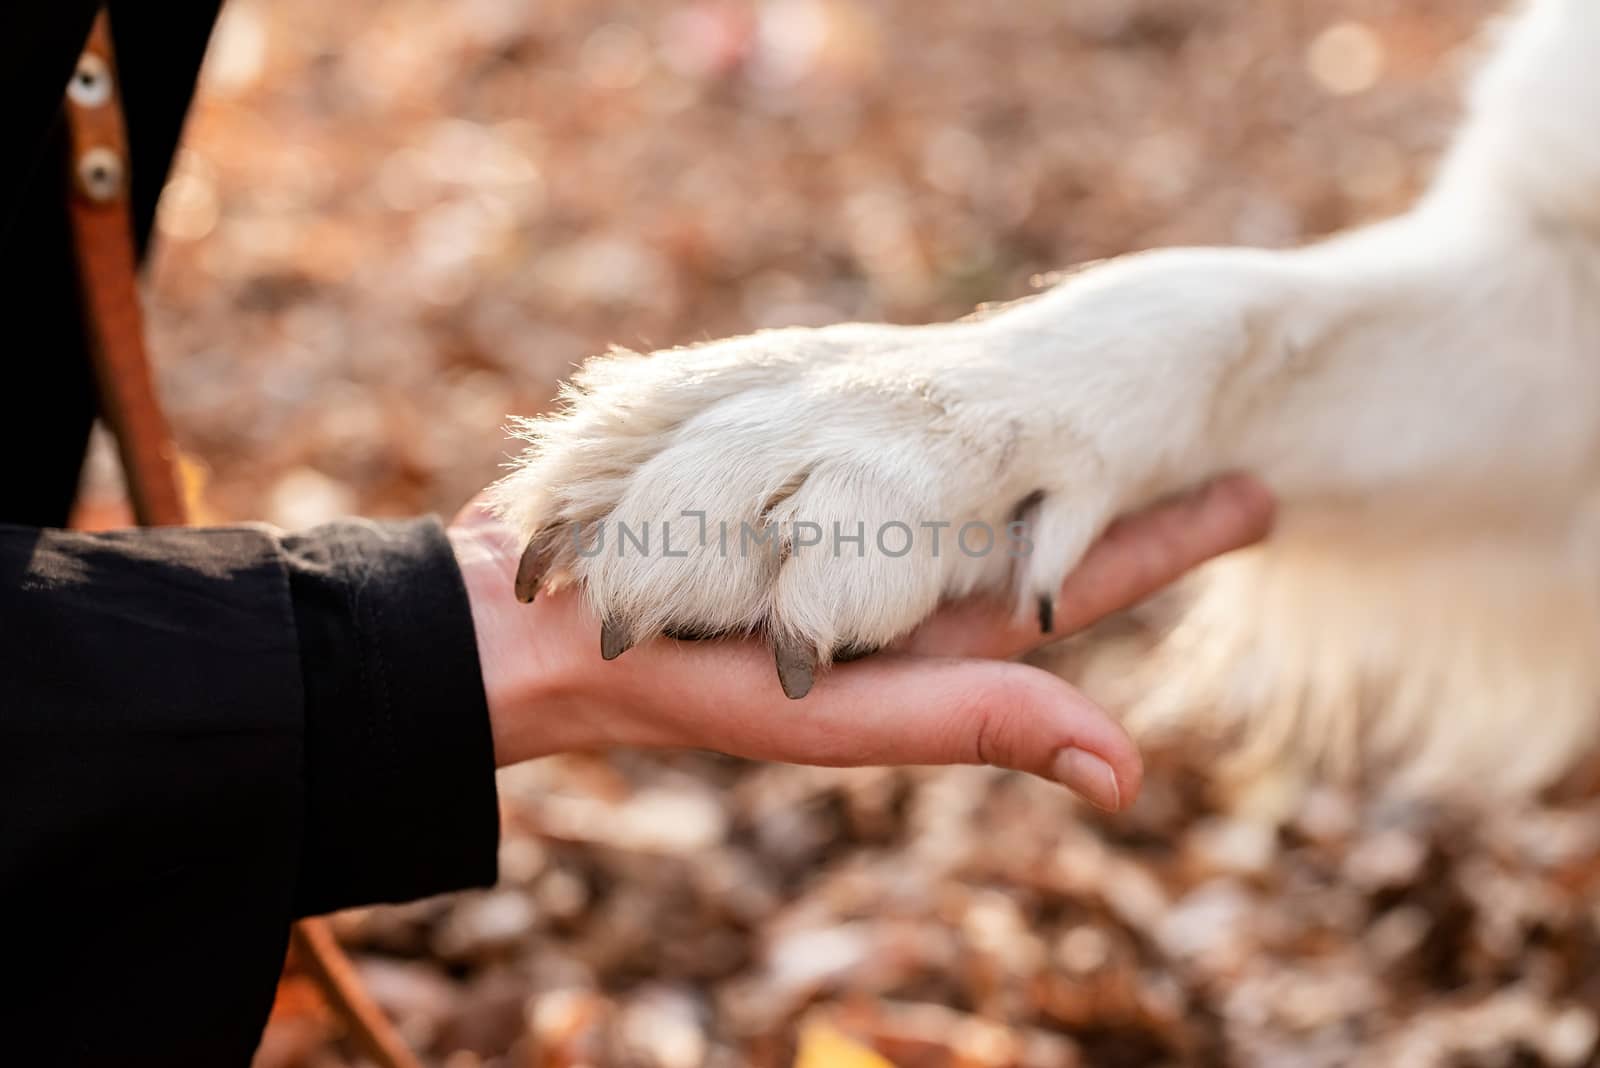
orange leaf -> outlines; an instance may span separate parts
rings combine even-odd
[[[794,1068],[896,1068],[893,1064],[870,1048],[855,1041],[828,1025],[819,1023],[808,1025],[803,1029]]]

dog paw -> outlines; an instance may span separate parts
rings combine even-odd
[[[577,581],[602,624],[601,654],[609,659],[656,635],[684,638],[758,634],[771,638],[784,691],[797,699],[829,662],[863,655],[897,640],[932,613],[943,598],[1010,591],[1021,611],[1052,630],[1055,590],[1107,520],[1112,502],[1102,462],[1058,413],[994,387],[999,369],[973,333],[956,325],[936,328],[859,326],[777,331],[644,357],[620,351],[588,362],[565,388],[560,412],[516,425],[528,449],[493,492],[497,510],[527,541],[516,579],[518,596],[529,601],[544,584]]]

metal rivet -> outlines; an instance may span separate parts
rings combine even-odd
[[[124,167],[121,157],[109,148],[97,147],[86,152],[78,161],[77,174],[81,188],[92,201],[103,203],[116,198],[122,190]]]
[[[107,103],[111,99],[112,85],[111,70],[104,59],[92,53],[84,53],[80,58],[68,86],[68,97],[81,107],[98,107]]]

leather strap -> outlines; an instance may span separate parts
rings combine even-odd
[[[93,361],[102,412],[116,438],[135,515],[141,525],[184,525],[189,514],[180,486],[171,436],[154,390],[136,282],[137,270],[128,193],[128,156],[126,134],[115,78],[108,18],[103,10],[96,18],[87,45],[69,84],[67,102],[72,154],[69,213],[76,249],[89,349]]]
[[[177,453],[155,390],[137,288],[137,264],[129,200],[129,155],[107,12],[100,11],[67,91],[66,108],[71,133],[72,169],[69,204],[88,339],[103,414],[116,440],[135,517],[141,525],[186,525],[191,514],[178,474]],[[364,1053],[384,1068],[420,1068],[420,1064],[370,996],[324,920],[306,918],[293,926],[293,950]]]

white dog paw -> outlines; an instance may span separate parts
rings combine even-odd
[[[782,686],[791,697],[804,696],[820,666],[884,647],[914,628],[947,597],[1012,589],[1020,609],[1052,629],[1054,591],[1107,519],[1112,498],[1097,476],[1103,466],[1087,451],[1062,453],[1059,414],[1030,425],[1025,406],[993,396],[993,367],[973,370],[960,329],[846,326],[813,331],[776,331],[645,357],[620,352],[587,363],[566,390],[564,411],[517,427],[529,448],[494,492],[497,509],[528,541],[516,582],[525,601],[547,582],[578,581],[602,624],[602,652],[608,659],[657,634],[683,638],[762,633],[773,641]]]

